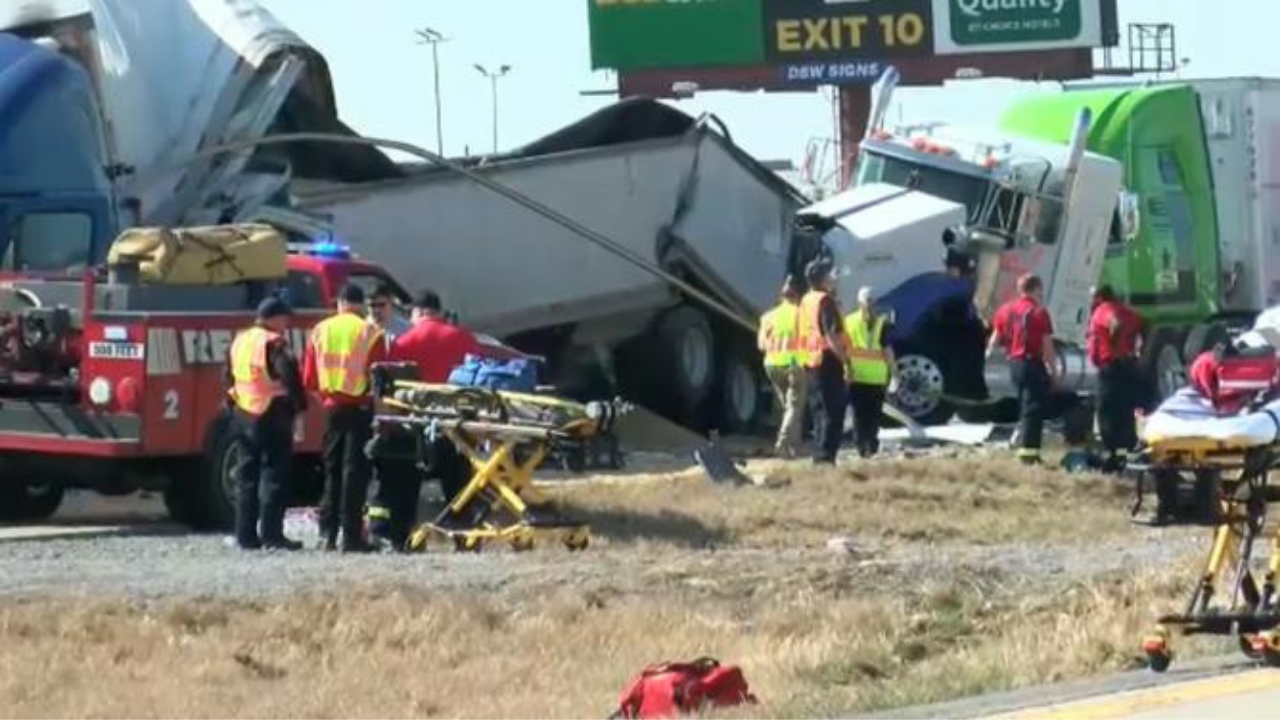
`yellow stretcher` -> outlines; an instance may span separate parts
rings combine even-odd
[[[1210,493],[1212,537],[1209,553],[1183,613],[1162,616],[1153,631],[1143,638],[1143,650],[1151,669],[1161,673],[1169,668],[1174,654],[1171,645],[1172,635],[1237,635],[1240,649],[1249,657],[1273,666],[1280,665],[1280,614],[1277,607],[1277,575],[1280,570],[1280,532],[1273,537],[1271,553],[1260,584],[1250,563],[1254,547],[1263,532],[1268,501],[1275,499],[1267,481],[1280,460],[1280,446],[1191,438],[1166,439],[1148,437],[1148,450],[1128,465],[1130,470],[1138,473],[1140,505],[1142,484],[1148,478],[1173,488],[1189,474]]]
[[[533,487],[533,473],[552,450],[572,451],[610,429],[621,407],[618,403],[578,403],[548,396],[423,383],[374,375],[379,407],[375,419],[374,456],[379,438],[407,431],[418,439],[445,437],[472,466],[472,479],[435,520],[421,525],[410,535],[409,550],[424,551],[431,536],[441,536],[452,541],[456,550],[477,551],[491,541],[505,542],[516,551],[532,550],[538,536],[555,535],[570,551],[583,550],[589,545],[589,529],[585,524],[564,517]]]

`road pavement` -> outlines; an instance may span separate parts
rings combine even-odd
[[[1036,709],[1030,709],[991,717],[998,718],[1018,718],[1022,720],[1078,720],[1215,718],[1220,720],[1273,718],[1280,720],[1280,669],[1257,669],[1248,671],[1135,691],[1102,696],[1082,701]]]

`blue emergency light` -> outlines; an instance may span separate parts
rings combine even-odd
[[[287,244],[287,250],[291,253],[316,257],[335,259],[351,259],[353,255],[350,246],[330,241],[324,242],[304,242]]]
[[[349,259],[351,256],[351,250],[349,246],[344,245],[333,242],[322,242],[313,244],[307,249],[306,253],[314,256],[341,259]]]

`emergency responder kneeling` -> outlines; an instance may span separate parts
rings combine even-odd
[[[806,269],[806,278],[810,289],[801,300],[799,314],[801,357],[809,373],[809,385],[820,393],[823,407],[823,419],[820,450],[814,459],[815,464],[834,464],[841,444],[847,403],[848,344],[838,303],[832,293],[834,286],[834,269],[829,261],[821,259],[810,262]]]
[[[1004,348],[1010,365],[1010,377],[1018,397],[1020,417],[1018,458],[1027,464],[1039,464],[1046,402],[1059,367],[1053,339],[1053,327],[1049,313],[1041,303],[1043,284],[1039,277],[1029,274],[1019,278],[1017,287],[1019,296],[1000,307],[993,318],[991,338],[987,350],[988,358],[999,347]]]
[[[315,326],[308,342],[304,372],[305,386],[321,395],[326,413],[326,425],[323,443],[324,488],[319,521],[324,550],[337,550],[340,531],[342,552],[369,552],[376,549],[363,538],[363,513],[371,471],[365,448],[372,435],[373,400],[370,394],[369,366],[386,358],[386,345],[380,329],[362,316],[365,294],[357,285],[347,285],[340,293],[336,314]]]
[[[845,318],[845,329],[850,345],[849,381],[849,397],[854,417],[855,444],[860,457],[868,459],[879,451],[879,434],[883,405],[893,376],[895,361],[892,350],[885,345],[884,340],[888,333],[888,318],[875,310],[872,287],[861,287],[857,295],[858,309]]]
[[[799,303],[804,290],[798,278],[789,275],[784,283],[779,304],[761,317],[758,335],[758,346],[764,357],[764,368],[782,409],[782,417],[775,446],[776,457],[794,460],[799,452],[808,393],[808,372],[801,356],[799,332]]]
[[[240,460],[235,470],[237,485],[235,513],[235,539],[238,547],[245,550],[272,549],[292,551],[300,549],[303,545],[284,536],[283,523],[290,492],[294,418],[306,409],[307,401],[294,356],[290,352],[285,334],[291,310],[283,300],[271,298],[260,303],[255,324],[237,335],[229,350],[227,366],[228,396],[236,442],[239,446]]]
[[[1098,406],[1098,425],[1103,445],[1108,454],[1102,468],[1104,472],[1121,472],[1127,463],[1128,454],[1138,443],[1135,412],[1143,402],[1143,379],[1138,359],[1143,325],[1139,315],[1117,299],[1111,287],[1103,286],[1095,290],[1093,311],[1090,318],[1088,334],[1088,355],[1091,362],[1098,370],[1099,389]]]

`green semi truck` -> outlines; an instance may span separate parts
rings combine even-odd
[[[1261,309],[1280,303],[1280,80],[1218,79],[1161,84],[1097,85],[1068,86],[1063,93],[1037,94],[1010,106],[1002,119],[1002,132],[1058,143],[1068,142],[1078,113],[1087,108],[1093,117],[1087,143],[1088,150],[1121,161],[1124,167],[1124,185],[1140,219],[1130,240],[1114,232],[1107,242],[1101,278],[1132,304],[1148,322],[1144,362],[1164,396],[1185,382],[1185,367],[1197,354],[1226,336],[1232,328],[1249,324]]]

